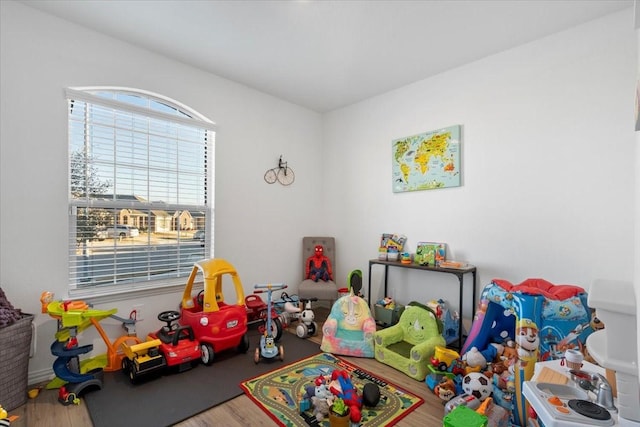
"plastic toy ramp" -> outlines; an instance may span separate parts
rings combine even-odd
[[[67,341],[70,337],[68,328],[75,327],[78,333],[91,326],[92,326],[92,318],[98,321],[111,316],[117,312],[117,309],[101,310],[90,308],[84,303],[80,301],[65,302],[63,301],[55,301],[47,304],[47,313],[51,316],[61,321],[61,325],[63,329],[59,330],[56,334],[57,341]]]
[[[51,350],[52,354],[59,357],[54,361],[53,368],[54,372],[58,378],[70,383],[80,383],[95,379],[94,375],[88,374],[75,373],[69,370],[68,366],[69,360],[75,357],[89,352],[93,349],[93,345],[88,345],[67,349],[64,342],[56,341],[51,345]]]

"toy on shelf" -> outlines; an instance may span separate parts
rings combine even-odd
[[[230,349],[235,349],[240,353],[246,353],[249,347],[247,316],[243,286],[236,270],[230,263],[222,259],[215,259],[201,260],[195,263],[184,290],[181,305],[181,316],[179,323],[184,326],[191,326],[194,333],[195,339],[199,341],[202,354],[201,359],[205,365],[210,364],[216,353]],[[223,292],[223,278],[231,279],[236,293],[236,304],[226,303]],[[204,285],[203,290],[192,297],[193,284],[199,272],[202,272]]]
[[[148,376],[152,373],[160,371],[166,368],[176,367],[181,372],[192,368],[195,362],[199,361],[201,357],[199,342],[195,340],[193,331],[190,326],[179,326],[176,322],[180,317],[180,313],[176,311],[163,311],[158,316],[158,320],[167,323],[160,330],[149,334],[146,342],[130,345],[123,343],[122,349],[126,357],[122,358],[122,370],[129,378],[132,383],[136,383],[141,376]],[[208,360],[209,364],[213,361]]]
[[[270,316],[267,316],[267,323],[265,331],[261,337],[259,347],[255,349],[254,361],[257,365],[262,359],[272,359],[279,355],[280,360],[284,360],[284,348],[282,345],[276,346],[275,341],[275,337],[272,333],[271,324],[272,320]],[[271,312],[272,306],[272,292],[284,289],[288,286],[282,284],[256,284],[254,292],[256,293],[267,292],[267,312]]]
[[[65,405],[80,403],[78,398],[82,393],[92,390],[102,388],[103,372],[119,370],[123,354],[118,350],[123,343],[140,341],[135,335],[135,319],[123,319],[115,316],[117,309],[105,310],[95,309],[83,301],[54,301],[54,294],[49,292],[43,292],[40,299],[42,307],[41,311],[57,320],[58,330],[55,335],[56,340],[51,346],[51,353],[58,358],[53,363],[53,370],[57,377],[46,386],[51,389],[59,388],[59,402]],[[80,360],[80,356],[90,353],[93,349],[93,344],[80,346],[78,340],[78,334],[92,326],[96,328],[107,347],[107,355],[96,356]],[[110,317],[115,318],[123,323],[123,328],[128,331],[126,336],[121,336],[112,343],[101,326],[100,321]]]
[[[403,251],[407,238],[406,236],[401,234],[383,233],[381,236],[380,247],[388,248],[394,246],[396,251]]]
[[[438,267],[442,261],[444,261],[446,257],[446,246],[444,243],[426,242],[418,242],[414,259],[414,263],[424,266]]]

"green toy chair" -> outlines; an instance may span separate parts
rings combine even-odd
[[[405,309],[396,325],[378,331],[374,333],[375,359],[394,368],[419,381],[423,381],[428,373],[428,366],[430,359],[434,354],[436,346],[446,346],[446,341],[442,334],[442,323],[431,309],[424,305],[417,302],[411,302]]]
[[[362,287],[362,275],[363,275],[361,270],[357,269],[350,272],[348,276],[348,287],[349,293],[358,296],[362,296],[358,294],[360,294]]]

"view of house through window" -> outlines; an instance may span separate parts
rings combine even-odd
[[[67,88],[69,131],[69,249],[70,253],[69,276],[70,292],[101,293],[175,284],[176,279],[189,275],[195,261],[208,257],[212,253],[213,147],[215,134],[213,123],[187,107],[159,95],[133,89],[111,88]]]

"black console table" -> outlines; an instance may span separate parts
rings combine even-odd
[[[473,288],[472,299],[471,314],[470,318],[473,319],[476,307],[476,267],[472,266],[464,268],[444,268],[428,266],[424,266],[412,263],[408,264],[404,264],[398,261],[386,261],[375,259],[371,259],[369,263],[368,290],[367,297],[370,307],[371,305],[371,274],[373,265],[380,265],[384,266],[384,295],[387,296],[388,267],[395,267],[442,273],[451,274],[457,277],[459,282],[459,328],[458,349],[462,349],[463,331],[462,313],[463,307],[463,293],[464,275],[468,274],[472,274],[472,284]]]

